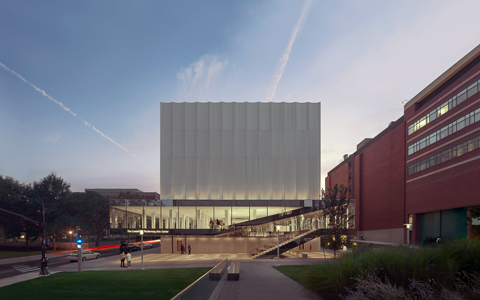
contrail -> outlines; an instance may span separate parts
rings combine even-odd
[[[294,43],[297,35],[300,28],[304,22],[311,6],[312,0],[307,0],[304,5],[302,12],[294,28],[292,33],[288,44],[281,58],[280,58],[273,76],[268,87],[266,91],[266,97],[265,102],[270,102],[273,100],[279,81],[280,81],[287,63]]]
[[[69,108],[67,107],[61,102],[55,99],[49,95],[43,90],[34,85],[17,73],[0,62],[0,66],[26,83],[36,90],[38,92],[61,107],[75,117],[79,119],[87,126],[120,148],[125,151],[131,156],[139,161],[146,166],[151,167],[143,161],[143,160],[132,154],[129,150],[122,146],[95,127],[86,121],[81,118],[76,114]]]

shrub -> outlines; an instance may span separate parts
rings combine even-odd
[[[354,291],[359,278],[364,274],[373,272],[380,278],[385,278],[383,282],[392,290],[394,286],[396,292],[400,292],[399,287],[405,288],[413,282],[420,287],[425,287],[421,284],[432,282],[429,286],[434,289],[436,294],[440,294],[443,290],[448,291],[459,291],[460,283],[464,283],[468,290],[474,294],[474,290],[478,289],[478,278],[471,274],[480,270],[480,240],[459,239],[437,247],[430,247],[410,248],[403,246],[374,249],[357,248],[338,259],[319,264],[309,269],[298,281],[306,287],[327,299],[340,299],[340,295],[345,295],[348,288],[350,292]]]

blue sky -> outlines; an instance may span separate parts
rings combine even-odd
[[[358,143],[364,138],[374,136],[403,114],[402,101],[410,99],[457,61],[480,43],[480,1],[138,1],[0,1],[0,174],[11,176],[22,182],[36,181],[53,172],[70,182],[74,191],[82,191],[86,188],[138,188],[145,191],[159,191],[160,145],[160,102],[187,101],[322,102],[322,177],[339,162],[344,154],[354,152]]]

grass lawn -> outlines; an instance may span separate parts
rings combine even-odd
[[[128,299],[170,299],[200,277],[207,272],[210,268],[179,268],[177,269],[160,269],[140,271],[92,271],[80,273],[60,273],[23,282],[0,288],[0,294],[2,299],[47,299],[51,300],[60,299],[80,299],[84,300],[89,299],[113,299],[117,300]]]
[[[41,254],[41,251],[4,251],[0,251],[0,259],[6,258],[10,258],[17,257],[34,255]]]
[[[273,267],[292,279],[300,283],[300,278],[306,274],[308,274],[313,270],[314,266],[310,265],[295,265],[291,266],[283,266]]]

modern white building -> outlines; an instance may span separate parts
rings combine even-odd
[[[161,103],[161,162],[160,193],[163,200],[319,200],[320,189],[320,103],[250,103]]]

